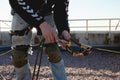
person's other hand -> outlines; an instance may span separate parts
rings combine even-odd
[[[61,35],[65,40],[70,40],[71,37],[69,32],[66,30],[64,30]]]
[[[67,44],[71,43],[70,38],[71,38],[70,33],[66,30],[64,30],[61,35],[63,39],[64,39],[67,41],[63,41],[59,40],[59,43],[63,49],[65,49],[67,45]]]
[[[51,43],[57,42],[58,38],[58,36],[56,30],[50,25],[46,22],[42,22],[44,23],[40,24],[39,28],[41,29],[42,34],[46,41],[50,42]]]

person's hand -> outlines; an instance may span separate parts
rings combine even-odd
[[[70,40],[71,37],[69,32],[66,30],[64,30],[61,35],[65,40]]]
[[[64,50],[69,43],[71,44],[70,39],[71,38],[70,33],[66,30],[64,30],[61,35],[64,40],[59,40],[59,43]]]
[[[51,24],[50,26],[47,22],[42,22],[44,23],[40,24],[39,28],[41,29],[42,34],[46,41],[47,41],[51,43],[57,42],[58,38],[58,36],[56,31],[52,26],[51,28]]]

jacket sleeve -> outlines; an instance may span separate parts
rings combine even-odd
[[[33,9],[32,8],[31,6],[27,4],[24,0],[9,0],[9,2],[13,10],[15,10],[16,13],[20,15],[20,17],[21,17],[29,24],[35,27],[37,27],[44,21],[43,16],[38,13],[38,12]]]
[[[53,10],[54,12],[54,17],[55,23],[59,33],[60,36],[61,34],[64,30],[67,30],[69,32],[70,31],[68,21],[68,13],[67,15],[68,9],[68,1],[66,0],[56,0],[55,3]]]

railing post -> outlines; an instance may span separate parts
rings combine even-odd
[[[108,19],[109,21],[109,30],[107,38],[107,42],[109,43],[106,44],[111,44],[111,20],[113,19]]]
[[[86,20],[86,32],[88,32],[88,20]]]
[[[86,20],[86,28],[85,39],[88,41],[88,20]],[[88,43],[89,43],[90,42],[88,42]]]
[[[111,38],[111,19],[109,19],[109,38]]]
[[[1,20],[0,22],[0,46],[2,43],[2,37],[1,26]]]

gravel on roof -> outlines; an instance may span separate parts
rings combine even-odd
[[[64,58],[66,72],[67,78],[69,80],[120,80],[120,54],[115,54],[106,52],[98,51],[94,50],[90,55],[82,57],[74,57],[67,53],[63,51],[62,54],[63,60]],[[3,76],[7,79],[5,80],[16,80],[15,77],[15,73],[13,65],[11,63],[11,58],[10,54],[6,55],[5,55],[1,57],[0,58],[0,80],[2,80],[2,76]],[[42,62],[40,70],[39,79],[40,80],[53,80],[53,79],[49,65],[49,63],[47,59],[47,57],[44,53],[43,55]],[[31,67],[31,71],[33,72],[34,65],[36,53],[35,54],[35,50],[33,55],[29,55],[29,59]]]

